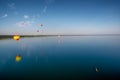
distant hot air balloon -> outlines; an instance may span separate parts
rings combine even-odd
[[[43,27],[43,24],[40,24],[41,27]]]
[[[12,37],[14,38],[13,39],[16,41],[18,41],[20,38],[20,36],[16,35]]]
[[[39,32],[39,30],[36,31]]]
[[[17,62],[21,61],[22,58],[20,54],[19,53],[16,57],[16,62]]]

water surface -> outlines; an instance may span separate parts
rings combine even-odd
[[[0,79],[23,79],[28,80],[26,79],[32,80],[36,79],[47,80],[81,80],[119,80],[120,78],[120,37],[118,36],[61,36],[60,38],[56,36],[50,37],[40,37],[22,38],[18,41],[14,41],[13,39],[0,40]],[[15,59],[18,54],[22,55],[22,60],[18,62]],[[95,70],[97,69],[98,71]]]

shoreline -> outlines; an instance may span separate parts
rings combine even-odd
[[[56,36],[120,36],[120,34],[83,34],[79,35],[18,35],[22,38],[31,37],[43,37]],[[13,38],[14,35],[0,35],[0,40],[3,39],[9,39]]]
[[[63,34],[59,35],[20,35],[18,36],[25,37],[35,37],[48,36],[120,36],[120,34],[69,34],[71,35],[67,34],[63,35],[65,34],[61,35]],[[0,37],[12,37],[16,35],[14,35],[0,35]]]

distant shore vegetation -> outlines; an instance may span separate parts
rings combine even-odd
[[[59,35],[62,36],[120,36],[120,34],[79,34],[71,35],[65,34],[67,35]],[[57,35],[18,35],[22,38],[29,37],[42,37],[55,36],[59,36]],[[8,39],[12,39],[14,35],[0,35],[0,40]]]

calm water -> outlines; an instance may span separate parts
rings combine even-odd
[[[43,80],[90,80],[120,80],[120,37],[118,36],[61,36],[59,39],[56,35],[55,37],[41,37],[25,38],[21,38],[18,42],[11,39],[4,40],[0,40],[0,80],[7,79],[22,79],[28,80],[26,79],[32,80],[36,79]],[[20,62],[16,62],[16,57],[19,53],[22,57],[22,59]]]

